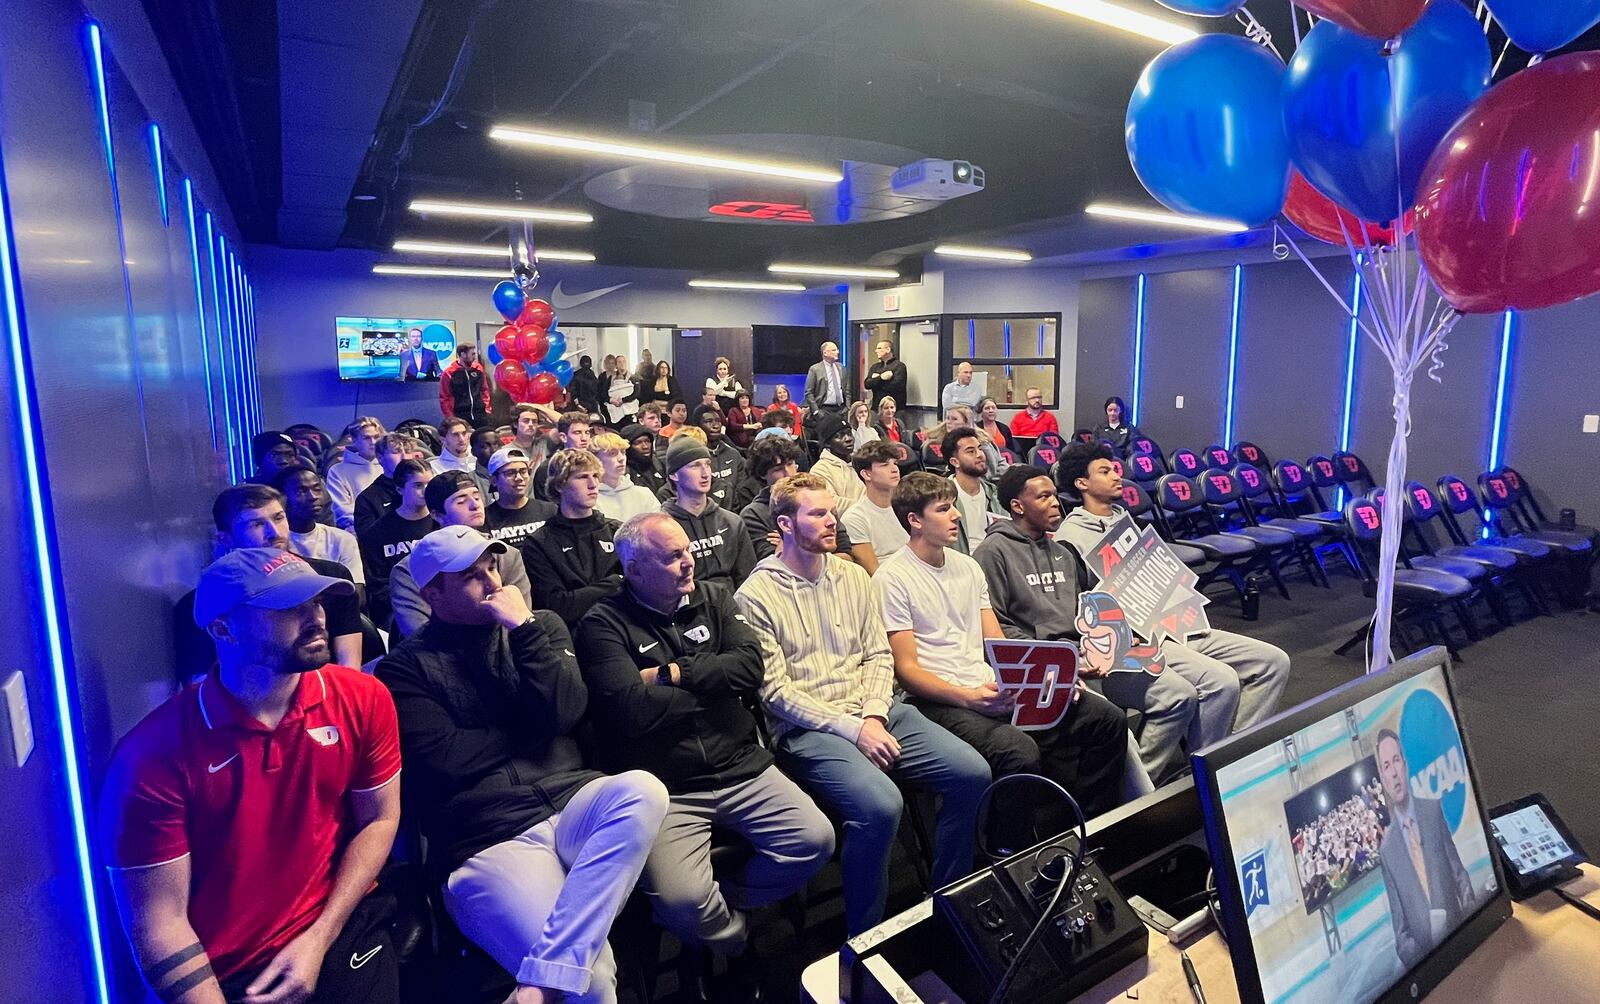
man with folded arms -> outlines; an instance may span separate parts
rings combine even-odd
[[[765,674],[762,699],[775,734],[776,751],[787,772],[832,806],[845,821],[842,857],[846,921],[851,937],[883,920],[890,853],[904,808],[897,780],[930,790],[942,797],[938,816],[932,879],[940,887],[970,872],[974,864],[976,808],[991,778],[989,766],[973,748],[925,718],[914,706],[894,699],[894,671],[878,600],[866,571],[834,556],[836,524],[833,496],[821,479],[807,473],[781,480],[772,491],[772,511],[781,535],[779,554],[762,561],[734,597],[761,643]]]
[[[408,795],[420,811],[431,871],[443,880],[445,907],[462,932],[517,978],[516,1004],[537,1004],[556,999],[605,1004],[616,1001],[615,962],[605,938],[638,877],[668,806],[662,783],[642,770],[607,777],[587,768],[573,733],[585,716],[587,695],[564,623],[548,611],[532,612],[521,592],[502,584],[495,560],[507,547],[464,525],[431,532],[410,555],[411,568],[432,613],[424,630],[403,642],[380,663],[376,675],[391,689],[399,715],[401,745],[410,768]]]
[[[206,568],[195,594],[194,620],[217,644],[217,668],[149,713],[114,750],[102,797],[103,845],[119,907],[145,981],[165,1004],[220,1004],[243,1001],[386,1004],[399,1001],[397,958],[387,935],[391,898],[375,893],[377,877],[391,850],[400,815],[400,746],[393,700],[381,683],[352,669],[332,665],[320,595],[354,592],[350,582],[319,575],[300,557],[272,546],[233,550]]]
[[[734,973],[746,998],[757,981],[746,950],[750,933],[746,911],[789,897],[826,863],[833,851],[833,827],[814,802],[775,766],[772,755],[759,744],[755,722],[742,700],[758,695],[763,675],[760,645],[724,584],[698,581],[690,541],[679,524],[664,512],[634,516],[617,532],[616,541],[626,581],[621,593],[597,603],[576,631],[579,655],[598,725],[606,738],[600,766],[615,770],[634,768],[648,770],[665,783],[672,801],[642,878],[659,922],[683,942],[739,961]],[[713,876],[710,853],[712,827],[738,834],[754,852],[729,874]]]

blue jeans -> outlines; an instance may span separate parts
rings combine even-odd
[[[843,820],[841,856],[846,919],[850,937],[867,930],[883,920],[891,850],[902,815],[903,801],[896,782],[930,790],[942,797],[937,821],[932,879],[939,887],[971,873],[974,864],[976,809],[992,775],[988,763],[973,747],[931,722],[912,706],[896,700],[888,715],[888,730],[901,746],[901,758],[887,773],[874,766],[850,740],[831,733],[802,730],[788,731],[777,741],[777,751],[785,769],[818,798],[828,803]]]

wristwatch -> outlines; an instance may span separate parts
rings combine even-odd
[[[656,684],[662,686],[673,686],[671,670],[671,663],[658,666]]]

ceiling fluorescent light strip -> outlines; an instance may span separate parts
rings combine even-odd
[[[747,158],[712,152],[620,141],[602,138],[555,133],[522,127],[500,125],[490,128],[490,138],[504,142],[575,154],[593,154],[631,160],[640,160],[719,171],[785,178],[799,181],[834,184],[844,180],[839,169]]]
[[[782,292],[804,292],[807,287],[798,283],[767,282],[759,281],[737,280],[694,279],[687,282],[690,287],[707,289]]]
[[[1248,231],[1250,227],[1230,220],[1206,218],[1104,203],[1094,203],[1085,208],[1085,212],[1090,215],[1127,221],[1179,227],[1224,233],[1238,233]]]
[[[1033,259],[1031,253],[1018,249],[958,245],[951,244],[935,246],[934,253],[943,256],[960,257],[1019,262],[1027,262]]]
[[[1199,36],[1199,32],[1185,25],[1101,0],[1032,0],[1036,5],[1169,45],[1187,41]]]
[[[462,267],[420,265],[376,264],[372,270],[373,274],[382,275],[424,277],[479,278],[495,278],[502,279],[511,278],[509,269],[470,268]]]
[[[878,279],[899,279],[899,273],[891,269],[870,268],[851,266],[839,266],[820,264],[776,263],[768,266],[768,271],[775,274]]]
[[[401,240],[394,243],[393,250],[397,252],[419,253],[498,258],[510,259],[510,249],[505,247],[413,240]],[[582,262],[592,262],[597,259],[592,253],[572,250],[541,249],[537,253],[538,260]]]
[[[586,212],[547,209],[515,203],[483,203],[445,199],[415,199],[408,206],[411,212],[421,214],[509,220],[524,220],[536,222],[574,224],[588,224],[593,222],[593,217]]]

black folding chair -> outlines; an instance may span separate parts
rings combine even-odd
[[[1201,459],[1203,466],[1206,470],[1229,470],[1235,463],[1234,457],[1230,451],[1219,444],[1210,444],[1201,453]]]
[[[1244,598],[1251,587],[1246,577],[1261,554],[1260,546],[1245,536],[1215,531],[1213,520],[1205,509],[1200,491],[1192,481],[1178,474],[1162,476],[1157,485],[1155,514],[1166,529],[1167,539],[1200,549],[1215,566],[1202,574],[1196,588],[1203,592],[1212,581],[1225,581],[1232,586],[1243,607],[1248,608]]]
[[[1153,485],[1164,473],[1164,467],[1158,455],[1133,452],[1127,457],[1123,464],[1127,478],[1148,488]]]
[[[1235,463],[1246,463],[1263,470],[1270,468],[1270,462],[1266,454],[1254,443],[1242,440],[1233,444],[1232,453]]]
[[[1216,532],[1229,532],[1248,538],[1259,547],[1255,566],[1268,573],[1284,599],[1290,598],[1281,568],[1282,560],[1295,553],[1296,541],[1295,535],[1286,530],[1263,527],[1252,523],[1242,501],[1237,479],[1227,470],[1206,470],[1195,481],[1205,503],[1202,510]],[[1315,580],[1313,574],[1307,568],[1307,574]]]
[[[1595,554],[1594,543],[1580,533],[1555,530],[1539,530],[1518,511],[1518,496],[1522,495],[1501,472],[1485,472],[1478,476],[1479,495],[1483,508],[1480,512],[1490,530],[1515,539],[1538,542],[1548,547],[1563,570],[1557,587],[1562,599],[1569,606],[1581,606]]]
[[[1471,562],[1480,566],[1486,571],[1485,595],[1503,624],[1509,626],[1512,620],[1506,598],[1507,589],[1514,589],[1522,596],[1533,616],[1550,611],[1529,584],[1527,573],[1533,562],[1511,549],[1486,545],[1437,544],[1433,536],[1432,523],[1442,521],[1443,509],[1435,494],[1420,482],[1412,480],[1406,484],[1405,503],[1408,520],[1406,527],[1419,555],[1416,560],[1432,557]]]
[[[1461,577],[1440,571],[1415,569],[1408,566],[1395,569],[1393,623],[1397,639],[1409,651],[1415,651],[1405,630],[1407,623],[1416,623],[1427,642],[1431,643],[1435,632],[1452,656],[1459,658],[1459,651],[1441,615],[1442,608],[1462,603],[1472,592],[1471,583]],[[1357,497],[1345,506],[1346,525],[1367,595],[1376,595],[1377,578],[1376,573],[1382,526],[1380,509],[1366,497]],[[1334,651],[1343,656],[1370,636],[1372,622],[1368,622]]]
[[[1330,584],[1316,549],[1318,544],[1327,540],[1333,534],[1325,524],[1280,513],[1273,515],[1277,508],[1271,481],[1264,471],[1248,463],[1239,463],[1231,472],[1238,489],[1238,513],[1247,524],[1286,531],[1293,535],[1295,542],[1294,550],[1300,565],[1311,582],[1329,588]]]
[[[1201,458],[1194,451],[1187,449],[1180,449],[1174,451],[1169,460],[1168,466],[1171,473],[1189,479],[1196,477],[1204,468]]]

